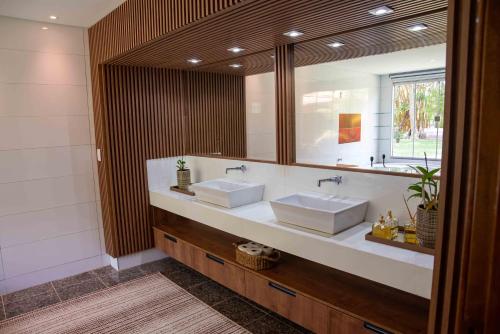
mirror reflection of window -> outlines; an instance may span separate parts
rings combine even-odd
[[[396,79],[403,75],[392,75],[391,78],[396,78],[393,85],[393,114],[392,137],[392,147],[391,158],[423,159],[426,154],[429,159],[441,160],[444,119],[444,90],[445,86],[444,75],[444,70],[417,74],[406,74],[403,83]],[[422,80],[422,76],[435,77]]]
[[[421,164],[425,153],[433,165],[439,165],[441,160],[444,117],[444,93],[445,43],[431,46],[370,56],[303,66],[295,67],[296,153],[296,162],[301,163],[334,166],[382,169],[401,172],[409,171],[408,164]]]

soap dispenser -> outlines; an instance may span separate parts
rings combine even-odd
[[[396,239],[398,235],[399,226],[399,222],[397,218],[393,216],[392,210],[388,210],[387,214],[386,223],[389,227],[391,230],[392,240]]]

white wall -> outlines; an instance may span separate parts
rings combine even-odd
[[[295,68],[295,100],[296,122],[296,152],[297,162],[331,165],[335,165],[340,158],[339,163],[362,165],[369,164],[369,157],[377,155],[377,145],[376,141],[378,120],[377,114],[379,105],[379,75],[344,68],[343,63],[332,62]],[[361,114],[361,137],[359,142],[339,144],[339,116],[341,114]]]
[[[276,120],[275,97],[275,81],[274,72],[266,73],[248,76],[245,77],[246,120],[247,158],[259,159],[272,161],[276,161]]]
[[[86,31],[80,28],[0,17],[0,260],[0,292],[13,291],[54,279],[67,276],[102,266],[105,260],[97,182],[91,103],[88,47]],[[48,26],[49,30],[42,30],[41,26]]]
[[[382,162],[382,154],[386,154],[386,161],[391,161],[391,143],[392,133],[391,135],[392,127],[392,93],[393,85],[392,81],[388,75],[380,75],[380,103],[378,117],[379,117],[378,124],[378,154],[376,162]]]

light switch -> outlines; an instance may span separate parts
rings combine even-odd
[[[101,153],[101,149],[97,149],[97,161],[100,162],[102,161]]]

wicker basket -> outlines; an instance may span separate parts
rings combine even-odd
[[[434,249],[435,245],[436,234],[438,223],[438,210],[427,210],[420,206],[417,209],[417,213],[416,234],[419,245],[429,248]]]
[[[246,267],[257,271],[271,268],[275,266],[278,262],[281,256],[279,251],[275,250],[273,252],[270,256],[263,255],[255,256],[250,255],[238,249],[238,246],[242,244],[247,243],[247,241],[241,241],[234,244],[235,248],[236,256],[236,261],[240,264]]]

